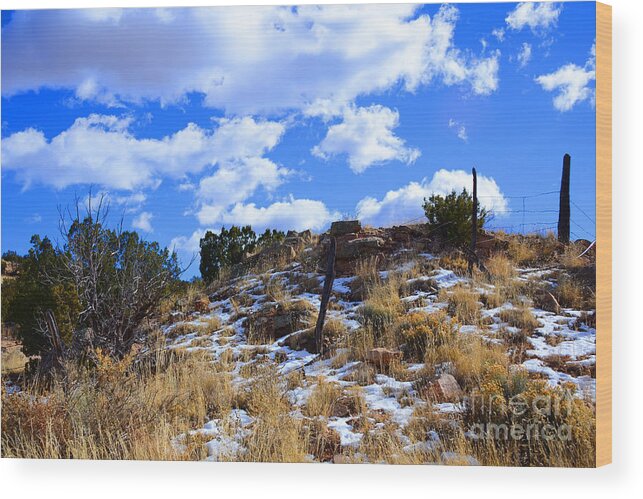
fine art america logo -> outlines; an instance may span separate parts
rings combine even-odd
[[[540,395],[528,398],[521,394],[516,395],[508,399],[501,395],[477,396],[468,397],[464,402],[469,409],[467,413],[475,415],[476,420],[469,425],[467,434],[472,438],[480,439],[509,440],[533,442],[541,440],[548,441],[558,440],[565,442],[572,440],[572,431],[570,425],[566,423],[568,416],[573,412],[573,392],[567,390],[567,395],[563,398]]]

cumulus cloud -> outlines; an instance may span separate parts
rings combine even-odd
[[[173,251],[180,251],[189,254],[195,254],[199,252],[200,248],[200,240],[205,234],[207,230],[211,230],[213,232],[218,233],[218,230],[212,229],[197,229],[189,236],[178,236],[172,239],[168,248]]]
[[[266,228],[275,228],[285,230],[291,229],[299,231],[309,229],[316,231],[321,230],[340,217],[338,212],[329,210],[322,201],[306,199],[291,199],[284,201],[276,202],[266,207],[257,207],[254,203],[246,204],[239,203],[221,215],[220,220],[222,224],[249,225],[258,230],[262,230]]]
[[[132,190],[157,186],[163,177],[179,178],[191,173],[198,173],[208,166],[258,157],[274,147],[280,140],[285,128],[283,124],[269,121],[256,121],[250,117],[218,120],[218,128],[212,130],[204,129],[192,123],[173,134],[157,139],[138,139],[130,132],[131,118],[93,114],[75,120],[71,127],[50,139],[45,138],[44,132],[31,128],[10,135],[2,141],[3,168],[14,173],[17,179],[27,186],[35,182],[60,189],[71,185],[92,183],[110,189]]]
[[[508,14],[505,20],[508,26],[513,30],[521,30],[527,26],[534,32],[540,32],[545,31],[555,26],[561,11],[561,7],[558,4],[550,2],[522,2],[517,5],[515,9]]]
[[[100,13],[93,9],[17,11],[3,30],[2,59],[2,96],[44,88],[65,88],[74,91],[76,98],[98,101],[110,105],[126,102],[159,101],[163,104],[182,103],[190,92],[202,93],[206,106],[223,109],[232,116],[305,108],[320,100],[348,104],[358,96],[385,90],[399,84],[409,92],[436,79],[448,84],[469,84],[475,93],[486,94],[495,90],[493,71],[497,72],[495,57],[477,59],[457,49],[452,41],[459,11],[453,6],[443,6],[434,17],[418,14],[419,5],[379,4],[375,5],[337,5],[286,7],[244,7],[172,9],[107,9]]]
[[[97,209],[100,205],[102,210],[107,207],[111,210],[115,208],[118,211],[129,214],[139,212],[142,208],[147,200],[147,194],[140,192],[136,192],[124,194],[112,193],[105,190],[101,190],[96,192],[92,192],[84,198],[82,203],[85,209],[93,211]]]
[[[227,163],[223,165],[212,175],[201,179],[196,194],[197,199],[200,206],[197,216],[201,224],[210,224],[220,220],[221,215],[228,206],[243,201],[252,195],[259,187],[263,187],[267,192],[271,192],[277,187],[282,184],[291,171],[278,165],[265,158],[255,157]]]
[[[530,62],[532,55],[532,47],[530,43],[523,43],[520,51],[517,57],[518,62],[521,68],[526,66]]]
[[[398,112],[379,105],[375,105],[368,107],[357,108],[351,107],[345,109],[342,122],[329,127],[326,137],[316,146],[312,150],[313,155],[326,159],[334,155],[346,154],[350,168],[356,173],[360,173],[375,164],[393,160],[397,160],[407,164],[413,163],[421,155],[418,149],[406,147],[404,140],[395,135],[393,131],[399,124],[399,116]]]
[[[422,207],[424,199],[434,194],[445,195],[454,190],[459,192],[464,188],[471,190],[472,180],[472,175],[462,170],[449,170],[441,169],[435,173],[429,182],[426,178],[419,182],[412,182],[401,188],[387,192],[381,200],[371,197],[366,197],[359,202],[356,210],[359,218],[362,222],[376,226],[385,226],[422,218],[424,214]],[[481,206],[498,215],[506,213],[509,204],[494,179],[486,176],[478,175],[478,194]]]
[[[452,118],[451,118],[448,123],[449,128],[454,129],[458,138],[465,142],[469,141],[468,140],[468,136],[467,131],[465,125]]]
[[[589,85],[595,80],[595,45],[593,45],[590,51],[590,56],[583,68],[573,63],[565,64],[557,70],[551,73],[539,76],[536,79],[543,89],[550,92],[557,91],[557,95],[553,98],[553,104],[556,109],[562,112],[571,110],[576,104],[588,100],[592,106],[595,100],[595,89]]]
[[[151,223],[153,218],[153,214],[149,212],[142,212],[132,220],[132,227],[140,230],[144,232],[149,233],[153,232],[153,228]]]

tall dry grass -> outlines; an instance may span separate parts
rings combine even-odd
[[[2,393],[2,445],[3,457],[43,458],[181,460],[195,458],[195,448],[188,446],[187,450],[181,450],[170,445],[172,438],[201,425],[213,415],[229,410],[234,394],[228,375],[212,368],[209,359],[200,355],[158,348],[145,359],[135,359],[132,355],[118,362],[99,354],[96,369],[92,370],[74,365],[67,365],[64,373],[59,373],[47,384],[34,382],[24,388],[23,392],[15,394]]]

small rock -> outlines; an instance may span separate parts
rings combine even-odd
[[[443,373],[438,379],[431,382],[428,387],[429,394],[438,402],[453,402],[459,400],[462,394],[462,391],[456,379],[451,374]]]

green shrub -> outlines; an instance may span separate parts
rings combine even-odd
[[[469,244],[471,240],[471,234],[473,198],[465,189],[459,194],[454,190],[446,196],[432,195],[427,201],[425,197],[423,206],[431,232],[441,236],[444,240],[455,246],[463,246]],[[478,216],[477,221],[479,231],[484,225],[488,214],[486,210],[478,205]]]
[[[45,310],[52,310],[62,338],[67,343],[71,342],[72,333],[77,324],[81,306],[76,288],[73,284],[52,280],[51,276],[62,267],[62,253],[55,248],[47,237],[43,239],[34,234],[31,239],[32,247],[22,261],[21,270],[17,278],[7,286],[3,283],[2,296],[3,322],[13,322],[18,326],[17,335],[22,343],[24,353],[29,356],[41,354],[49,348],[49,340],[41,331],[40,321]]]

